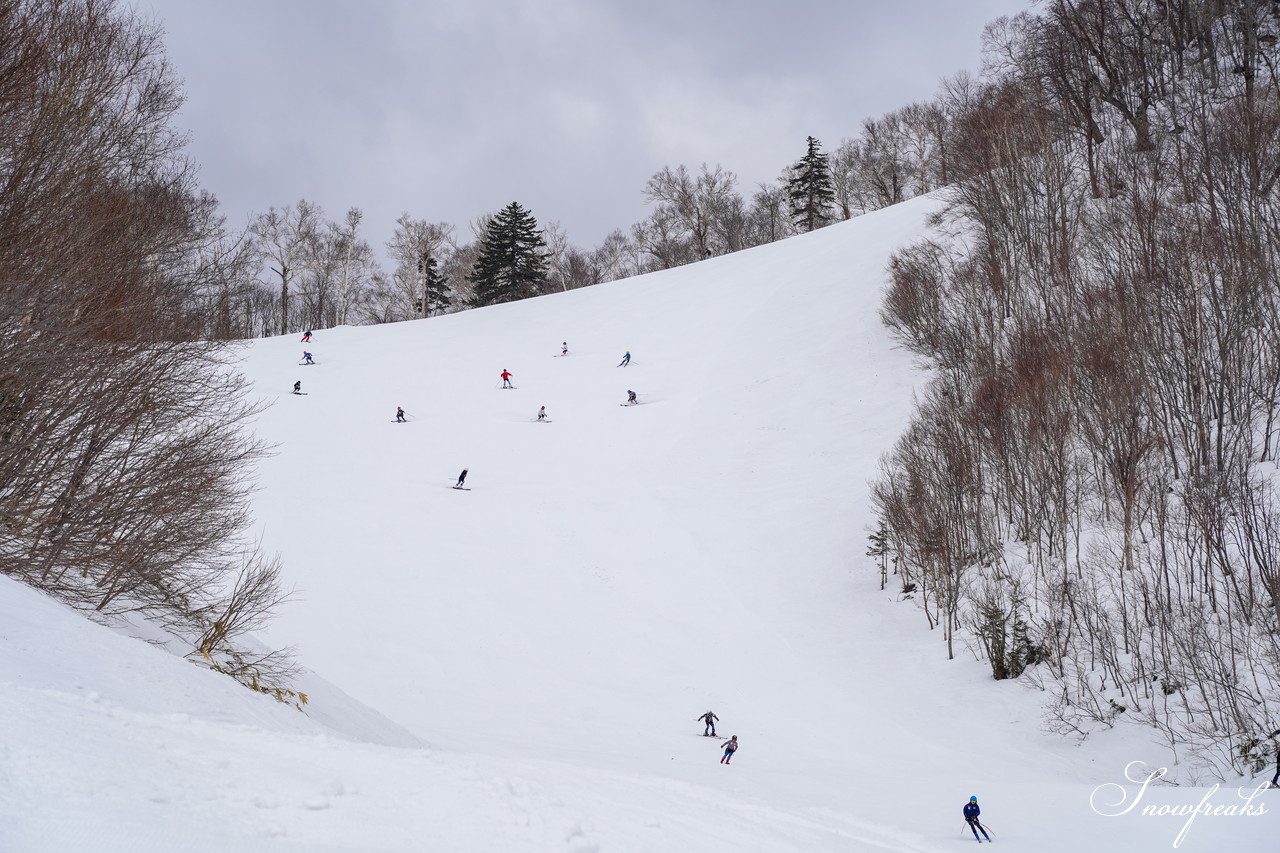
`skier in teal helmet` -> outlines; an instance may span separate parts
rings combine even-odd
[[[990,838],[985,827],[980,823],[979,818],[981,813],[976,796],[971,796],[968,803],[963,807],[963,814],[965,819],[973,833],[976,841],[980,842],[984,839],[990,842]],[[982,838],[979,838],[979,830],[982,834]]]

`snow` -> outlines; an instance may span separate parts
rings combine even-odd
[[[304,715],[153,645],[99,625],[7,579],[0,586],[0,851],[682,851],[946,851],[968,843],[959,810],[976,793],[1002,846],[1043,852],[1171,849],[1187,817],[1140,815],[1144,805],[1240,804],[1234,783],[1220,790],[1156,783],[1129,813],[1103,817],[1129,762],[1170,763],[1138,730],[1116,729],[1081,744],[1041,733],[1039,692],[996,681],[968,649],[952,662],[916,607],[882,590],[866,551],[869,479],[906,423],[920,373],[877,320],[888,255],[923,234],[937,200],[925,197],[790,240],[631,280],[440,318],[388,326],[315,330],[315,367],[301,367],[298,334],[250,345],[243,368],[271,405],[256,428],[278,451],[262,464],[255,511],[266,548],[279,551],[299,598],[285,607],[264,640],[298,648],[311,701]],[[1270,814],[1196,817],[1179,850],[1271,850],[1277,828]],[[710,708],[743,744],[730,767],[695,718]],[[450,489],[465,466],[471,492]],[[517,390],[498,388],[508,368]],[[619,406],[634,389],[642,406]],[[553,424],[534,422],[542,404]],[[411,421],[393,423],[399,404]]]

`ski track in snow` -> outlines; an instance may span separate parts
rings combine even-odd
[[[1082,745],[1040,733],[1040,695],[1014,683],[995,683],[967,649],[952,662],[916,607],[882,590],[866,552],[869,479],[906,423],[919,373],[877,320],[889,253],[922,235],[938,201],[926,197],[779,243],[631,280],[426,321],[315,331],[305,402],[289,393],[299,375],[297,334],[251,343],[243,367],[271,406],[255,427],[280,452],[263,463],[255,510],[266,547],[279,551],[299,599],[284,608],[265,641],[298,647],[311,700],[305,715],[126,634],[158,639],[146,626],[110,631],[3,577],[0,584],[0,851],[566,851],[570,853],[768,851],[948,851],[968,843],[959,809],[977,793],[1002,847],[1044,852],[1168,850],[1186,819],[1097,816],[1089,794],[1138,759],[1158,766],[1168,758],[1132,728],[1103,733]],[[1270,850],[1277,829],[1272,816],[1198,819],[1180,850]],[[694,738],[709,707],[743,744],[731,766],[718,764],[720,738]],[[1152,804],[1198,803],[1207,789],[1160,787],[1147,795]],[[516,395],[492,393],[503,368],[520,382]],[[527,429],[542,404],[556,421],[545,429]],[[413,429],[392,427],[397,404],[413,414]],[[469,496],[449,489],[465,466]],[[646,405],[618,408],[632,389]],[[552,358],[567,339],[574,358]]]

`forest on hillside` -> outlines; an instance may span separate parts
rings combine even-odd
[[[1253,772],[1276,754],[1280,715],[1280,511],[1276,457],[1280,450],[1280,107],[1277,71],[1280,4],[1267,0],[1052,0],[1039,9],[988,26],[984,77],[968,86],[947,85],[951,185],[939,224],[948,236],[896,254],[883,319],[933,372],[910,427],[889,456],[873,489],[880,520],[869,553],[917,601],[953,656],[967,645],[985,656],[996,679],[1020,677],[1047,692],[1049,728],[1077,735],[1128,722],[1156,730],[1192,772],[1218,777]]]
[[[943,103],[915,104],[863,123],[860,136],[844,139],[832,153],[823,153],[817,139],[798,140],[798,160],[781,168],[779,178],[743,195],[736,174],[720,165],[664,166],[641,189],[653,212],[643,221],[612,230],[597,248],[578,248],[555,220],[540,225],[534,213],[520,205],[478,215],[465,235],[449,224],[402,214],[384,248],[392,269],[384,269],[377,250],[362,232],[363,211],[353,206],[336,222],[317,204],[304,199],[257,214],[243,231],[232,231],[221,218],[210,217],[207,254],[217,259],[218,280],[203,290],[198,305],[205,338],[242,339],[344,324],[377,324],[432,316],[588,286],[673,267],[779,240],[930,192],[949,181]],[[517,212],[523,227],[537,235],[503,266],[491,270],[492,257],[510,254],[517,228],[506,220]]]
[[[815,138],[797,139],[797,160],[780,166],[778,179],[744,189],[735,173],[722,165],[663,165],[638,189],[652,209],[643,221],[615,228],[594,248],[577,247],[560,223],[515,201],[498,211],[478,212],[467,232],[417,213],[403,212],[385,246],[372,245],[363,227],[364,213],[356,204],[335,219],[318,204],[303,198],[253,215],[244,229],[231,229],[207,195],[198,263],[207,275],[191,306],[201,337],[213,340],[245,339],[345,324],[377,324],[422,318],[588,286],[673,267],[779,240],[928,193],[949,182],[948,101],[938,97],[863,120],[857,133],[826,153]]]

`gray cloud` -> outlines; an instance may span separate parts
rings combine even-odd
[[[332,0],[134,0],[137,10],[162,22],[170,57],[189,95],[180,119],[193,134],[191,155],[202,166],[201,185],[218,195],[232,224],[242,223],[253,213],[308,197],[337,219],[351,205],[364,209],[370,239],[384,242],[398,214],[454,223],[465,234],[472,220],[515,200],[531,209],[540,222],[561,221],[575,244],[591,248],[609,231],[647,216],[641,188],[662,165],[717,163],[737,173],[744,195],[803,154],[806,135],[817,136],[828,150],[857,132],[862,119],[932,95],[942,77],[978,64],[981,29],[988,20],[1025,9],[1025,0],[899,0],[895,2],[816,2],[797,6],[775,2],[575,0],[377,0],[361,3]]]

